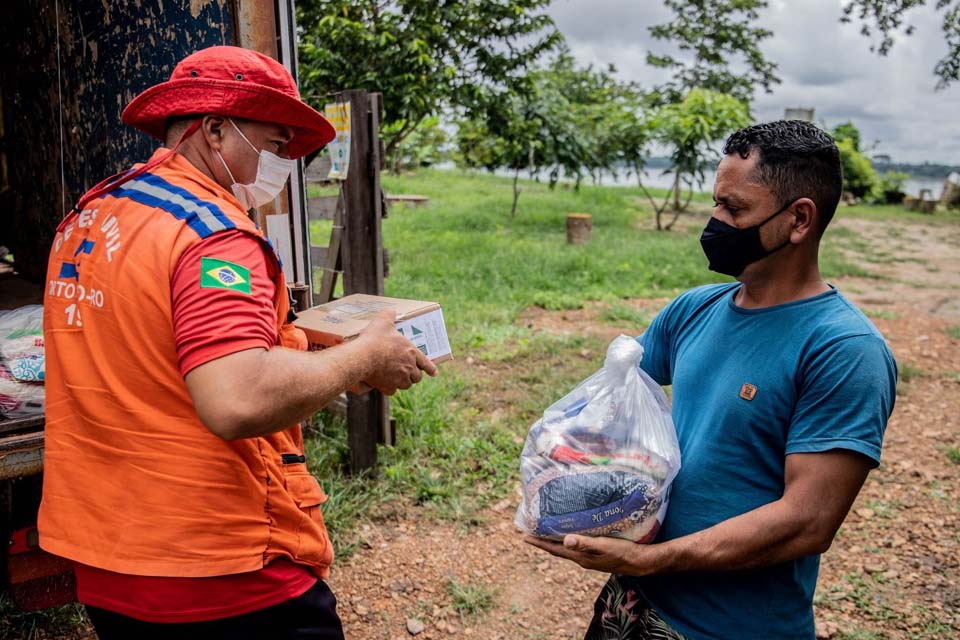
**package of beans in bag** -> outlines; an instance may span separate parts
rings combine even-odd
[[[550,407],[530,429],[521,457],[522,500],[514,521],[522,531],[536,536],[558,540],[571,533],[592,536],[614,536],[642,543],[652,541],[667,511],[670,486],[680,467],[680,452],[667,398],[660,386],[639,368],[644,348],[633,338],[621,335],[609,345],[603,367]]]
[[[26,382],[43,382],[45,368],[43,330],[43,305],[29,305],[8,311],[0,311],[0,358],[14,380]]]
[[[44,411],[44,398],[45,358],[42,319],[43,309],[42,305],[30,305],[7,311],[0,311],[0,418],[18,418],[42,415]]]

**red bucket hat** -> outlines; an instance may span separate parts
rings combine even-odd
[[[290,158],[299,158],[329,143],[336,135],[335,129],[323,115],[303,102],[295,82],[285,67],[271,58],[257,52],[233,46],[214,46],[191,54],[178,63],[168,81],[149,88],[132,100],[122,113],[122,121],[160,140],[164,139],[167,118],[180,116],[212,114],[286,125],[294,129],[294,136],[288,146]]]

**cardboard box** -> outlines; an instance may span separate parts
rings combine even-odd
[[[353,339],[364,329],[378,312],[384,309],[393,309],[397,316],[396,328],[436,364],[453,358],[440,303],[392,298],[362,294],[354,294],[331,302],[311,308],[299,313],[295,325],[306,333],[310,350],[324,349]]]

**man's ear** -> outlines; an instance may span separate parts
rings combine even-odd
[[[223,130],[226,120],[224,117],[216,115],[208,115],[203,117],[202,123],[200,128],[207,143],[211,149],[218,151],[222,150],[223,138]]]
[[[791,241],[797,245],[802,242],[813,234],[815,235],[819,225],[818,220],[819,214],[815,203],[810,198],[799,198],[791,207],[794,217],[793,228],[791,234]]]

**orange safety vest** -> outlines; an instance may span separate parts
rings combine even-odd
[[[334,554],[319,510],[326,497],[304,462],[300,425],[270,435],[228,442],[211,433],[199,419],[179,368],[172,318],[171,279],[179,258],[190,246],[215,233],[235,228],[263,241],[265,259],[275,263],[277,345],[304,350],[305,336],[288,322],[289,298],[276,253],[233,196],[177,154],[89,203],[57,232],[49,260],[44,305],[46,352],[46,432],[45,469],[38,525],[41,545],[46,551],[92,566],[124,574],[179,577],[227,575],[259,569],[280,556],[308,566],[320,577],[326,577]]]

